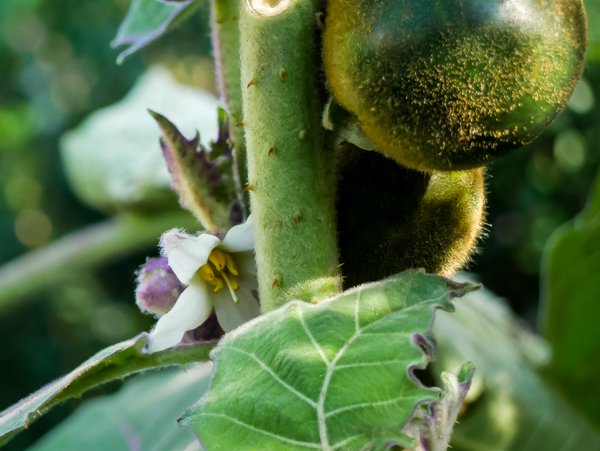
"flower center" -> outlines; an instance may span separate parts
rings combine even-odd
[[[207,283],[213,287],[213,292],[217,293],[225,287],[229,290],[234,302],[238,303],[239,301],[235,292],[240,289],[237,279],[239,272],[232,258],[229,254],[215,248],[209,255],[207,263],[202,266],[198,269],[198,273]]]

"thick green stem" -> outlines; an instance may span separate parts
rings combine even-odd
[[[330,295],[339,290],[339,282],[334,205],[335,194],[334,155],[325,144],[324,131],[320,124],[323,105],[320,83],[319,44],[316,15],[320,2],[315,0],[242,0],[240,15],[242,90],[245,135],[248,155],[251,201],[255,232],[260,298],[263,311],[269,311],[285,303],[293,296],[310,291],[315,299]]]
[[[248,180],[246,154],[244,135],[244,129],[242,125],[242,93],[240,83],[240,39],[239,22],[240,0],[212,0],[212,37],[217,76],[218,87],[230,119],[229,127],[233,148],[236,173],[240,190]],[[242,193],[244,205],[247,209],[248,196]]]

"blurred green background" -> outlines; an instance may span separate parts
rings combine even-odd
[[[0,9],[0,265],[30,251],[106,217],[81,203],[69,188],[60,164],[59,143],[62,133],[78,125],[87,114],[122,98],[145,68],[156,63],[170,67],[178,80],[213,90],[207,8],[173,32],[118,67],[114,61],[119,52],[109,46],[129,5],[129,0],[1,0]],[[600,25],[600,5],[587,0],[591,40],[585,76],[568,108],[536,142],[494,164],[488,171],[488,237],[480,243],[480,252],[469,267],[491,291],[507,299],[515,311],[535,327],[539,294],[539,267],[544,244],[555,229],[576,215],[583,208],[600,160],[600,105]],[[92,270],[63,275],[61,280],[38,293],[21,298],[8,309],[0,308],[0,339],[4,343],[0,356],[0,410],[82,362],[97,350],[148,329],[152,322],[138,313],[133,297],[135,269],[156,249],[151,246],[125,258],[114,260]],[[74,406],[75,402],[43,418],[30,431],[13,441],[8,449],[22,449]]]
[[[180,80],[208,89],[214,89],[207,10],[202,10],[175,32],[119,66],[114,62],[120,51],[109,47],[129,6],[130,0],[1,0],[0,5],[0,265],[88,225],[106,219],[105,215],[88,207],[79,201],[68,186],[61,164],[58,141],[64,132],[75,127],[91,112],[121,99],[146,68],[155,64],[169,66]],[[139,313],[134,303],[134,272],[148,255],[156,255],[156,246],[150,246],[126,258],[111,261],[94,270],[66,274],[58,281],[42,291],[19,299],[8,308],[0,308],[0,340],[4,344],[0,353],[0,410],[73,368],[98,350],[150,328],[152,321]],[[22,449],[75,406],[76,401],[40,420],[30,431],[15,439],[6,449]]]

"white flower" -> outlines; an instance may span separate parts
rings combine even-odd
[[[253,253],[254,245],[251,217],[245,223],[232,227],[222,240],[212,234],[189,235],[174,229],[163,234],[160,246],[167,257],[169,265],[179,280],[187,287],[178,298],[173,308],[159,319],[154,329],[150,334],[148,350],[154,352],[171,347],[179,343],[186,331],[192,330],[204,323],[214,309],[219,323],[224,331],[230,331],[252,318],[258,316],[260,309],[255,294],[257,287],[256,270]]]

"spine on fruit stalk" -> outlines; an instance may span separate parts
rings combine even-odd
[[[565,105],[582,73],[586,43],[586,18],[582,0],[362,0],[328,0],[323,46],[323,56],[328,85],[336,101],[356,116],[365,134],[384,153],[406,167],[422,171],[467,169],[481,166],[502,155],[529,142],[539,135]]]
[[[376,152],[363,150],[346,143],[340,149],[338,167],[338,198],[336,203],[340,257],[345,288],[383,278],[410,268],[424,268],[427,272],[450,276],[468,262],[484,227],[485,205],[484,170],[480,168],[461,171],[423,173],[405,168],[394,161]]]

